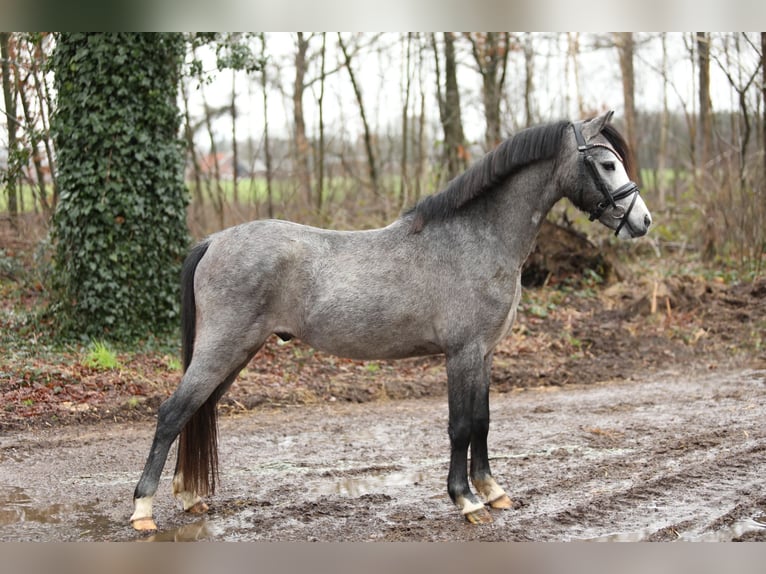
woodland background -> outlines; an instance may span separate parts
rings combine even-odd
[[[637,369],[671,360],[711,361],[713,357],[763,357],[766,244],[766,33],[415,33],[69,34],[0,32],[2,87],[0,132],[0,385],[9,427],[45,414],[47,421],[111,416],[148,417],[177,382],[178,269],[190,244],[218,229],[256,218],[274,217],[339,229],[359,229],[385,225],[422,196],[433,193],[504,138],[525,126],[616,109],[615,123],[631,142],[639,169],[635,175],[655,221],[647,238],[622,243],[563,201],[551,213],[524,273],[525,291],[516,328],[498,351],[496,379],[505,385],[613,377],[615,363]],[[241,377],[228,406],[332,399],[367,400],[379,396],[415,396],[434,392],[433,364],[426,360],[395,365],[324,358],[296,341],[285,347],[271,341]],[[357,382],[380,378],[382,386],[358,388]],[[548,371],[532,360],[542,353],[550,358]]]
[[[764,33],[457,33],[357,34],[315,33],[186,34],[185,57],[177,92],[186,158],[185,180],[191,195],[190,226],[194,237],[255,217],[285,217],[335,227],[360,227],[384,224],[423,195],[431,193],[518,128],[555,119],[588,117],[606,108],[617,108],[616,120],[636,150],[642,188],[660,226],[654,237],[714,256],[735,257],[744,265],[759,269],[764,242],[765,101]],[[56,43],[55,34],[3,33],[1,37],[4,123],[0,145],[2,226],[16,228],[20,216],[36,213],[35,224],[45,229],[58,201],[56,148],[50,130],[50,117],[57,104],[50,59]]]

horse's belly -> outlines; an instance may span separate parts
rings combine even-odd
[[[374,336],[370,334],[361,334],[347,337],[336,334],[322,334],[314,333],[302,337],[303,341],[319,351],[340,357],[359,360],[373,360],[396,359],[437,354],[443,352],[439,345],[426,339],[411,339],[406,337]]]

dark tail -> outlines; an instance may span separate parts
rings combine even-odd
[[[218,473],[217,430],[217,417],[216,404],[221,395],[215,391],[194,414],[181,431],[179,439],[176,473],[181,472],[183,476],[184,490],[194,492],[202,496],[213,494]],[[194,278],[197,267],[209,247],[209,242],[203,242],[194,247],[188,255],[183,265],[181,276],[182,302],[181,315],[182,349],[183,369],[185,373],[192,360],[196,329],[196,304],[194,290]]]

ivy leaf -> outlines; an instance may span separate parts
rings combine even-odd
[[[183,178],[183,145],[178,138],[181,116],[175,102],[185,49],[183,34],[59,34],[51,63],[58,102],[51,124],[58,155],[60,197],[53,223],[53,236],[56,246],[51,311],[55,311],[62,337],[112,338],[127,341],[177,329],[178,312],[178,276],[183,255],[189,243],[186,219],[188,195]]]

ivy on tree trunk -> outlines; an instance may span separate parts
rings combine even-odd
[[[53,223],[55,277],[51,310],[63,335],[130,341],[155,334],[167,334],[179,324],[178,279],[183,258],[190,241],[185,219],[189,195],[184,184],[183,145],[179,137],[180,113],[177,104],[177,90],[185,46],[182,34],[75,33],[58,35],[52,62],[58,103],[51,122],[57,151],[60,197]]]

